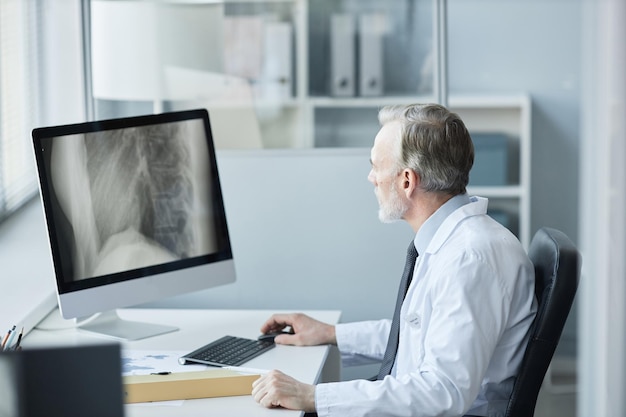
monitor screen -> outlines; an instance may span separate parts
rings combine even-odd
[[[208,114],[206,110],[183,111],[33,129],[33,140],[39,177],[40,191],[46,221],[60,309],[64,318],[83,317],[235,281],[235,271]],[[137,338],[131,335],[120,338]]]

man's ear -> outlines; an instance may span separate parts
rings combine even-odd
[[[402,180],[401,190],[403,190],[407,198],[411,198],[414,191],[418,188],[420,180],[419,176],[412,170],[407,168],[403,170],[401,174]]]

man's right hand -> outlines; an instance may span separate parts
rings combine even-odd
[[[261,327],[261,333],[268,333],[279,332],[290,326],[293,334],[282,334],[275,337],[274,342],[278,344],[305,346],[332,344],[336,345],[335,326],[321,322],[301,313],[293,313],[289,314],[273,314]]]

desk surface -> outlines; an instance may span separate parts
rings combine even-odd
[[[141,340],[121,343],[124,349],[143,350],[189,351],[227,334],[244,337],[255,338],[260,334],[259,327],[275,311],[261,310],[209,310],[187,309],[122,309],[117,312],[124,319],[165,324],[180,327],[178,331]],[[299,380],[308,383],[332,380],[338,378],[339,357],[330,346],[299,347],[278,345],[273,349],[247,362],[244,367],[263,369],[278,369]],[[157,416],[162,417],[175,416],[179,417],[204,415],[237,416],[294,416],[302,413],[283,410],[266,409],[255,403],[251,396],[185,400],[182,406],[146,404],[130,404],[125,407],[127,417]],[[39,330],[35,329],[24,338],[22,345],[26,348],[44,346],[77,345],[112,341],[78,329],[52,330]],[[339,321],[340,311],[304,311],[309,315],[325,322],[334,324]],[[49,317],[46,322],[54,321],[54,317]],[[59,315],[57,309],[50,314]]]

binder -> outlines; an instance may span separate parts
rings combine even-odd
[[[223,20],[224,34],[224,72],[229,75],[249,79],[257,82],[262,76],[263,51],[263,18],[259,16],[245,15],[237,15],[235,16],[224,16]]]
[[[270,21],[265,23],[264,32],[264,72],[263,76],[264,90],[262,97],[269,99],[276,99],[283,100],[291,97],[293,88],[292,76],[293,58],[293,42],[292,25],[288,22]]]
[[[259,375],[245,375],[232,371],[220,369],[213,370],[151,375],[132,375],[123,377],[124,402],[131,403],[176,400],[220,397],[246,395],[250,395],[252,390],[252,382],[259,378]]]
[[[330,37],[330,89],[331,95],[341,97],[355,96],[355,51],[355,18],[352,14],[342,13],[331,14]]]
[[[381,12],[361,14],[358,19],[359,47],[359,92],[361,96],[379,96],[383,94],[384,85],[383,62],[383,42],[387,26],[386,22],[387,18],[385,14]]]

